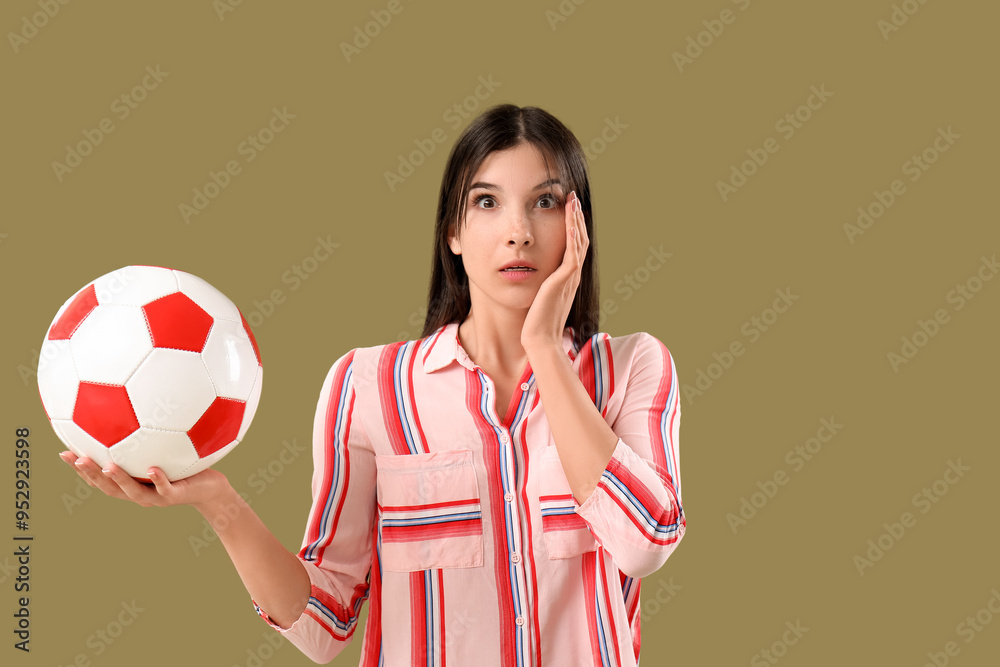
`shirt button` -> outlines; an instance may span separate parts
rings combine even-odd
[[[513,499],[513,494],[508,492],[509,493],[505,493],[504,498],[505,502],[511,502]]]
[[[518,626],[522,626],[525,624],[525,620],[522,616],[518,616],[515,621]]]
[[[527,391],[529,387],[530,386],[526,383],[522,383],[519,388],[523,391]]]
[[[516,553],[515,552],[512,556],[512,560],[515,564],[520,563],[521,559],[520,554]]]
[[[502,433],[500,439],[503,443],[509,442],[508,441],[508,437],[507,433]]]

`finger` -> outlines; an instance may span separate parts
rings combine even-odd
[[[176,495],[177,491],[176,487],[169,481],[161,469],[157,467],[151,467],[147,473],[147,477],[153,482],[156,492],[163,498],[168,500],[172,498]]]
[[[586,220],[582,210],[582,201],[576,196],[576,209],[577,211],[576,216],[578,228],[577,236],[580,242],[584,244],[584,250],[588,244],[589,246],[589,237],[586,228]]]
[[[91,459],[87,457],[80,457],[73,463],[78,472],[90,485],[99,489],[107,495],[117,498],[124,499],[126,498],[125,494],[117,484],[112,480],[106,477],[99,466]]]
[[[585,219],[582,212],[582,203],[575,191],[573,193],[573,200],[569,208],[572,209],[572,231],[570,235],[572,242],[567,245],[572,245],[575,258],[575,266],[581,267],[586,253],[586,249],[589,244],[585,224]]]
[[[141,504],[148,505],[157,505],[162,503],[158,493],[154,490],[136,480],[116,464],[109,462],[103,471],[104,475],[119,487],[127,498]]]
[[[566,252],[564,260],[578,254],[580,238],[579,219],[580,202],[575,190],[570,194],[570,199],[566,208],[566,219],[567,243]]]

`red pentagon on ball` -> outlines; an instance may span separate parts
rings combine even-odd
[[[243,418],[246,404],[242,401],[217,397],[195,424],[187,433],[197,451],[199,458],[203,458],[219,450],[235,440],[238,434]]]
[[[48,336],[48,340],[68,340],[83,321],[98,304],[95,288],[92,284],[80,291],[60,317],[58,321],[51,327]]]
[[[125,387],[120,385],[109,385],[86,382],[80,382],[72,420],[90,435],[105,446],[110,447],[140,428],[139,424]]]
[[[154,347],[184,350],[195,352],[202,352],[213,323],[213,318],[186,295],[180,292],[175,292],[144,305],[143,309],[152,339]]]
[[[258,363],[261,364],[260,354],[257,342],[251,328],[242,313],[240,311],[240,315],[243,327],[249,338],[255,353]]]

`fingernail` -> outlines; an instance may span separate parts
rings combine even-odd
[[[109,468],[102,468],[102,472],[105,474],[109,474],[111,473],[111,469]]]
[[[78,458],[75,462],[75,465],[79,467],[82,467],[84,463],[84,461],[82,458]]]
[[[154,478],[156,475],[155,476],[155,472],[152,468],[147,471],[147,477],[150,479]]]

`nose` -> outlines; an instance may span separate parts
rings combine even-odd
[[[507,233],[508,237],[508,244],[512,246],[529,246],[533,244],[533,235],[531,229],[531,225],[528,216],[522,212],[517,212],[512,214],[512,219]]]

